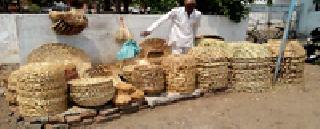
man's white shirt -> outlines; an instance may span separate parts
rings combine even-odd
[[[152,32],[155,28],[159,27],[164,21],[171,20],[171,29],[170,31],[168,44],[171,46],[182,47],[191,47],[193,46],[195,37],[198,29],[200,25],[201,17],[201,12],[196,10],[193,11],[189,19],[186,10],[185,12],[185,7],[178,7],[173,9],[169,12],[163,16],[151,25],[147,30],[148,31]]]

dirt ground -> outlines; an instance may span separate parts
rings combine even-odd
[[[320,66],[315,66],[307,65],[305,69],[305,83],[298,86],[283,86],[276,90],[270,92],[253,94],[249,93],[222,93],[193,100],[184,101],[166,106],[157,107],[154,109],[146,109],[134,114],[123,116],[119,119],[114,121],[98,125],[94,125],[86,128],[108,129],[320,129]],[[2,98],[0,100],[0,129],[4,129],[15,128],[14,122],[8,123],[8,110]]]

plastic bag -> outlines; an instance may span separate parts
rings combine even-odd
[[[136,57],[139,54],[140,50],[140,49],[136,41],[132,40],[129,40],[125,42],[120,50],[117,54],[117,58],[118,60],[122,60]]]

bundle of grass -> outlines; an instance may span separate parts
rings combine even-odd
[[[120,17],[120,27],[118,31],[117,31],[115,36],[116,42],[120,43],[124,43],[126,41],[130,39],[133,39],[133,35],[132,34],[129,30],[125,23],[124,22],[124,18],[122,17]]]

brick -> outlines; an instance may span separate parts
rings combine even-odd
[[[94,119],[95,124],[96,123],[100,123],[105,122],[109,119],[105,116],[96,116]]]
[[[49,116],[49,122],[53,123],[57,123],[55,122],[60,123],[64,123],[65,121],[65,116],[62,114],[58,114],[54,116]]]
[[[9,109],[11,112],[16,113],[18,111],[18,107],[16,106],[10,106]]]
[[[45,129],[68,129],[69,128],[68,124],[46,124],[45,127]]]
[[[67,123],[81,122],[79,121],[81,121],[81,117],[79,116],[65,116],[65,119]]]
[[[31,124],[38,123],[47,123],[49,121],[48,117],[24,117],[24,121],[26,122],[30,122]]]
[[[26,126],[25,124],[25,129],[42,129],[42,124],[27,124]]]
[[[94,120],[92,119],[83,119],[82,123],[86,125],[88,125],[92,124]]]
[[[139,106],[134,105],[136,106],[130,105],[126,105],[128,106],[123,106],[119,107],[121,111],[120,112],[124,114],[128,114],[135,113],[139,111]]]
[[[93,109],[84,109],[86,110],[82,110],[80,113],[81,118],[84,118],[93,117],[97,115],[97,111]]]
[[[113,108],[109,109],[104,109],[99,111],[99,115],[104,116],[110,115],[116,113],[120,112],[119,111],[119,108]]]

